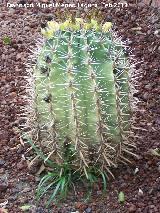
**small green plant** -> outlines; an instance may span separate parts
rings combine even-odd
[[[50,172],[43,177],[40,182],[37,191],[37,198],[38,200],[42,197],[50,190],[52,190],[52,192],[50,196],[46,206],[48,207],[53,200],[55,201],[57,198],[60,199],[65,198],[69,188],[74,183],[72,179],[73,176],[70,169],[66,168],[65,169],[65,166],[60,169],[61,170]]]
[[[42,27],[42,32],[44,39],[36,57],[36,65],[28,69],[31,76],[29,79],[30,103],[30,110],[28,110],[28,120],[30,143],[35,150],[50,166],[56,168],[53,172],[46,174],[42,179],[38,188],[38,197],[42,197],[49,189],[54,188],[48,204],[59,194],[66,195],[67,190],[73,181],[74,177],[78,174],[89,181],[91,185],[96,181],[98,176],[101,176],[104,186],[106,190],[107,174],[112,174],[110,168],[114,167],[116,168],[119,162],[125,163],[130,161],[126,157],[127,154],[136,155],[132,152],[133,146],[129,140],[131,121],[131,102],[129,64],[124,51],[125,45],[116,37],[111,29],[112,24],[108,22],[100,25],[95,19],[87,22],[80,18],[76,18],[75,20],[69,19],[62,23],[58,23],[54,21],[50,21]]]
[[[118,195],[118,199],[119,203],[124,203],[125,199],[125,196],[123,192],[121,191]]]
[[[84,175],[81,171],[77,170],[77,171],[73,170],[73,169],[70,163],[71,158],[71,152],[67,151],[70,154],[64,155],[64,163],[60,166],[54,162],[48,159],[45,155],[31,140],[27,139],[29,144],[30,144],[38,156],[45,161],[47,166],[51,166],[49,167],[53,169],[41,178],[40,182],[36,191],[37,202],[38,201],[46,194],[51,194],[48,201],[46,205],[48,208],[52,201],[57,202],[62,199],[64,199],[67,195],[69,189],[70,191],[70,188],[75,188],[75,183],[81,182],[82,184],[85,182],[88,186],[88,190],[87,197],[89,198],[92,192],[93,185],[97,183],[98,183],[98,179],[101,178],[103,183],[103,192],[105,192],[107,187],[107,181],[108,177],[105,171],[102,172],[101,170],[96,168],[97,167],[91,167],[86,171],[87,179],[87,183],[86,183],[86,179]]]
[[[37,193],[37,200],[38,200],[46,194],[50,194],[46,207],[49,207],[52,201],[57,202],[62,199],[65,198],[68,192],[71,188],[75,188],[75,182],[86,182],[86,180],[82,174],[78,171],[74,171],[70,168],[69,168],[67,163],[60,168],[58,168],[42,177],[42,178],[38,186]],[[87,171],[88,175],[87,183],[84,185],[88,184],[88,196],[90,196],[92,192],[93,185],[97,183],[98,181],[98,177],[101,177],[103,182],[103,192],[107,191],[106,190],[107,184],[107,177],[105,173],[99,170],[95,171],[94,167],[92,171]]]
[[[10,45],[12,41],[10,37],[8,36],[4,36],[2,40],[3,40],[4,45]]]

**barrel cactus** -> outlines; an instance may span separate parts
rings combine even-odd
[[[32,92],[30,106],[31,109],[29,119],[29,124],[31,128],[31,132],[32,142],[42,150],[46,157],[45,161],[50,160],[56,164],[61,165],[67,161],[74,171],[79,170],[87,176],[87,171],[95,166],[101,170],[111,174],[110,168],[117,167],[118,162],[128,162],[126,154],[132,154],[132,144],[130,144],[129,139],[131,124],[130,73],[128,60],[124,50],[125,46],[114,34],[110,28],[112,24],[108,22],[100,24],[95,20],[91,19],[88,23],[79,17],[74,20],[69,19],[62,23],[54,21],[49,21],[41,30],[44,38],[36,56],[36,64],[31,70],[32,82]]]

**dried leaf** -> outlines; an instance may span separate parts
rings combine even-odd
[[[24,205],[20,207],[19,207],[22,211],[26,211],[30,209],[31,207],[32,206],[27,204],[25,205]]]
[[[42,164],[39,169],[36,173],[35,175],[39,175],[47,168],[43,165],[45,164]]]
[[[131,30],[135,31],[139,31],[143,28],[139,27],[134,27],[136,28],[131,28]]]
[[[151,154],[155,156],[159,156],[160,158],[160,151],[157,147],[156,149],[151,149],[149,150]]]
[[[23,140],[21,136],[20,138],[20,141],[21,145],[25,146],[23,145],[25,145]]]

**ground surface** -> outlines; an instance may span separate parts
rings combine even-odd
[[[95,186],[95,191],[93,197],[89,202],[85,202],[83,196],[84,189],[78,190],[77,196],[71,193],[66,201],[59,206],[52,206],[50,212],[56,213],[59,212],[67,213],[72,212],[84,212],[89,213],[93,212],[108,213],[128,212],[145,213],[156,213],[160,212],[160,159],[148,150],[160,147],[160,109],[159,105],[160,85],[160,69],[159,71],[160,48],[159,44],[160,36],[160,29],[158,17],[158,1],[146,1],[146,5],[141,3],[137,5],[134,1],[126,1],[130,2],[128,7],[121,10],[117,8],[111,9],[103,9],[103,13],[107,20],[111,20],[118,27],[119,33],[124,40],[129,39],[129,46],[133,49],[133,53],[138,63],[136,66],[137,73],[140,72],[138,87],[138,92],[134,95],[140,99],[139,110],[135,116],[135,126],[140,127],[145,130],[135,130],[135,142],[137,145],[136,153],[140,156],[137,160],[132,160],[132,166],[123,166],[114,172],[116,179],[109,182],[106,195],[102,196],[99,188]],[[48,212],[44,207],[45,200],[40,206],[35,206],[34,195],[38,179],[34,174],[33,167],[32,171],[28,168],[27,163],[24,159],[25,148],[19,138],[16,127],[24,121],[19,119],[20,108],[24,103],[21,97],[25,92],[24,88],[25,82],[23,77],[25,74],[25,65],[30,52],[28,48],[34,46],[36,37],[40,31],[39,25],[41,17],[47,14],[53,14],[53,9],[18,9],[7,8],[5,3],[0,2],[0,23],[1,27],[0,36],[2,38],[7,35],[12,39],[11,45],[4,45],[1,38],[0,43],[0,56],[1,60],[0,67],[0,163],[0,208],[4,207],[10,213],[21,212],[19,207],[25,204],[32,204],[30,212],[37,213]],[[125,195],[125,201],[122,205],[118,203],[118,192],[123,191]],[[151,2],[151,6],[148,6],[147,2]]]

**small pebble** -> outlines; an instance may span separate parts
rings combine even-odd
[[[5,163],[6,162],[2,159],[0,159],[0,166],[3,166]]]
[[[129,212],[130,213],[136,212],[136,206],[133,204],[131,204],[128,210]]]
[[[89,206],[86,210],[85,208],[85,213],[91,213],[92,211],[92,210]]]

